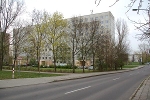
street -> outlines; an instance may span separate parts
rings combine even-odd
[[[132,94],[144,79],[150,75],[150,66],[148,65],[146,65],[146,66],[140,69],[132,71],[121,73],[111,74],[99,76],[92,77],[80,79],[63,81],[57,82],[49,83],[34,85],[25,86],[10,88],[0,89],[0,100],[128,100]]]

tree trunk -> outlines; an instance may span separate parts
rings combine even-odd
[[[39,46],[37,46],[37,62],[38,72],[40,72],[40,65],[39,52]],[[39,45],[39,44],[38,43],[38,45]]]
[[[92,61],[93,65],[93,71],[95,71],[95,53],[93,51],[93,55],[92,59],[93,57],[93,63]]]
[[[2,71],[3,64],[4,54],[4,48],[3,50],[4,46],[4,32],[1,32],[1,45],[0,49],[1,47],[0,54],[0,71]]]
[[[75,54],[74,51],[74,38],[73,40],[73,44],[72,57],[72,63],[73,73],[75,73],[75,69],[74,64],[75,64],[74,59]]]

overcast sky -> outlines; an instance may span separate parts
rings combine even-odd
[[[101,0],[101,2],[99,6],[96,6],[95,1],[96,0],[23,0],[25,1],[26,9],[26,10],[30,15],[33,10],[34,9],[41,10],[45,10],[51,13],[53,13],[56,11],[61,12],[64,16],[64,18],[69,18],[75,16],[82,15],[86,15],[91,14],[91,10],[93,10],[93,13],[99,13],[109,11],[111,11],[115,18],[115,21],[118,17],[119,18],[125,19],[129,27],[129,34],[128,39],[130,42],[130,44],[132,51],[137,51],[138,49],[138,44],[142,42],[140,41],[136,38],[134,38],[138,36],[136,35],[141,33],[135,29],[134,24],[130,22],[127,18],[125,13],[126,13],[128,9],[127,7],[129,3],[132,0],[121,0],[117,3],[114,6],[110,7],[116,0]],[[126,14],[128,15],[130,19],[138,21],[145,21],[143,17],[147,17],[146,15],[146,11],[140,11],[140,14],[138,14],[136,13],[131,10]],[[144,2],[142,8],[146,9],[148,2],[148,0],[144,0],[147,2]],[[138,2],[137,2],[133,8],[137,8]],[[140,0],[136,0],[138,1]]]

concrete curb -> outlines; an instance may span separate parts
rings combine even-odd
[[[143,80],[138,87],[134,92],[129,99],[129,100],[133,100],[136,95],[142,86],[143,86],[144,82],[150,78],[150,76],[149,76]]]
[[[0,81],[0,89],[5,88],[17,87],[21,86],[34,85],[48,83],[61,81],[70,80],[85,78],[91,77],[104,75],[111,74],[120,73],[132,71],[138,69],[145,67],[143,66],[139,66],[139,67],[131,69],[123,70],[119,71],[105,72],[100,72],[90,73],[74,74],[68,74],[63,76],[51,77],[34,78],[18,79],[1,80]]]

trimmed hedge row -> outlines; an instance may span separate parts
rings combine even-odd
[[[65,69],[72,69],[72,66],[71,65],[67,65],[65,66],[56,66],[56,68]],[[54,66],[53,65],[47,66],[40,65],[42,66],[39,67],[44,68],[54,68]],[[75,70],[77,67],[78,66],[75,66]]]

